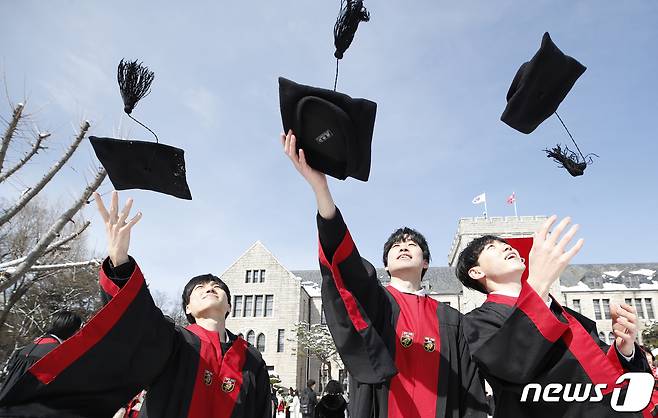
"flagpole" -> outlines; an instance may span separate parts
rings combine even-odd
[[[514,197],[514,202],[513,200],[514,206],[515,217],[519,218],[518,217],[517,210],[516,197]]]
[[[488,211],[487,209],[486,196],[484,201],[485,211],[485,219],[489,218],[488,217]]]

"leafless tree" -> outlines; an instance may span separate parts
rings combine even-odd
[[[53,164],[41,174],[40,178],[16,196],[3,198],[0,202],[0,342],[0,356],[7,348],[4,343],[21,344],[34,333],[42,332],[53,313],[66,307],[72,307],[83,313],[91,306],[89,280],[100,262],[85,250],[83,233],[90,224],[78,213],[107,175],[103,168],[94,169],[90,178],[75,197],[65,204],[63,209],[57,209],[44,197],[42,192],[60,170],[70,163],[70,159],[86,136],[90,126],[89,121],[83,121],[73,138],[60,155],[53,155],[46,146],[54,141],[49,133],[30,128],[32,117],[26,113],[25,104],[11,105],[11,115],[8,119],[0,118],[6,126],[0,140],[0,190],[5,189],[40,156],[54,160]],[[3,197],[11,194],[3,192]]]

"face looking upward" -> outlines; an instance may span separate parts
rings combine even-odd
[[[416,242],[406,237],[403,241],[400,241],[393,244],[387,255],[387,269],[392,276],[397,277],[403,272],[417,272],[419,278],[423,270],[428,268],[429,262],[423,258],[423,252],[420,246]]]
[[[189,302],[186,308],[186,314],[190,314],[195,318],[203,317],[220,318],[224,318],[229,311],[230,305],[226,293],[217,282],[209,281],[209,282],[197,284],[190,293]]]
[[[495,240],[486,244],[483,249],[478,258],[478,265],[471,268],[468,273],[471,278],[481,282],[486,288],[490,290],[492,284],[500,284],[513,282],[520,283],[525,266],[523,259],[520,257],[518,251],[505,242]]]

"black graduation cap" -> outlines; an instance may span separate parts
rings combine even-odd
[[[305,155],[310,166],[326,174],[342,180],[351,177],[364,181],[368,180],[371,161],[371,145],[377,104],[366,99],[354,98],[336,91],[338,75],[338,64],[353,41],[359,22],[368,22],[371,16],[363,4],[363,0],[341,0],[339,15],[334,26],[334,39],[336,66],[334,89],[330,90],[299,84],[279,76],[279,93],[281,114],[285,132],[292,129],[297,139],[297,150],[304,149]]]
[[[587,68],[573,58],[564,54],[553,42],[547,31],[543,36],[540,48],[530,61],[523,63],[518,70],[511,84],[506,97],[507,105],[501,117],[502,121],[511,127],[523,133],[528,134],[534,131],[542,122],[555,113],[576,147],[578,153],[573,152],[566,146],[557,145],[553,148],[544,150],[549,158],[553,159],[575,177],[583,174],[586,167],[593,162],[591,156],[596,154],[583,155],[570,132],[558,114],[557,109],[577,80]]]
[[[184,154],[182,149],[159,143],[157,135],[149,128],[130,115],[138,101],[150,93],[150,87],[155,75],[146,67],[136,61],[127,61],[121,60],[118,67],[117,77],[124,105],[124,110],[129,117],[152,133],[156,137],[156,142],[142,141],[90,136],[90,141],[98,159],[106,170],[115,190],[138,189],[154,191],[189,200],[193,199],[186,181]]]
[[[507,105],[500,119],[513,128],[523,133],[528,134],[532,132],[546,119],[553,114],[569,92],[577,80],[587,69],[575,59],[564,54],[552,41],[547,31],[543,36],[540,49],[531,60],[521,65],[514,78],[507,94]]]
[[[369,100],[360,98],[352,98],[345,94],[329,90],[299,84],[279,76],[279,92],[281,116],[285,132],[292,129],[297,139],[297,148],[303,148],[307,161],[310,166],[326,174],[342,180],[349,176],[364,181],[368,181],[371,159],[371,145],[377,104]]]

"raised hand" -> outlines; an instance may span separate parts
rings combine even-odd
[[[329,190],[325,174],[314,169],[307,164],[303,148],[297,152],[296,145],[296,137],[290,129],[287,134],[281,134],[281,139],[285,154],[289,157],[297,171],[302,175],[312,188],[315,194],[317,202],[319,214],[326,219],[330,219],[334,217],[336,209],[333,199]]]
[[[558,217],[554,215],[549,218],[535,234],[532,248],[529,257],[529,273],[528,282],[543,299],[547,299],[551,285],[556,281],[572,259],[579,251],[582,247],[584,240],[580,239],[567,251],[567,247],[570,242],[578,230],[579,226],[574,224],[560,239],[560,236],[572,220],[568,217],[564,218],[555,228],[551,233],[550,230]]]
[[[300,149],[297,153],[296,144],[296,138],[291,129],[287,134],[288,135],[281,133],[281,138],[285,154],[289,157],[297,171],[302,175],[311,186],[315,190],[322,187],[326,187],[327,185],[326,175],[314,169],[307,164],[305,157],[304,150]]]
[[[142,216],[142,212],[138,212],[128,223],[126,220],[129,216],[133,201],[130,197],[120,213],[118,211],[118,192],[113,190],[112,194],[109,213],[106,209],[99,193],[95,192],[94,197],[100,214],[105,224],[108,243],[108,254],[114,266],[118,266],[129,261],[128,252],[130,241],[130,235],[132,227],[139,222]]]
[[[615,335],[615,342],[618,350],[627,357],[629,357],[633,354],[635,341],[637,333],[637,317],[635,308],[627,304],[618,305],[610,304],[610,312],[612,320],[612,328]]]

